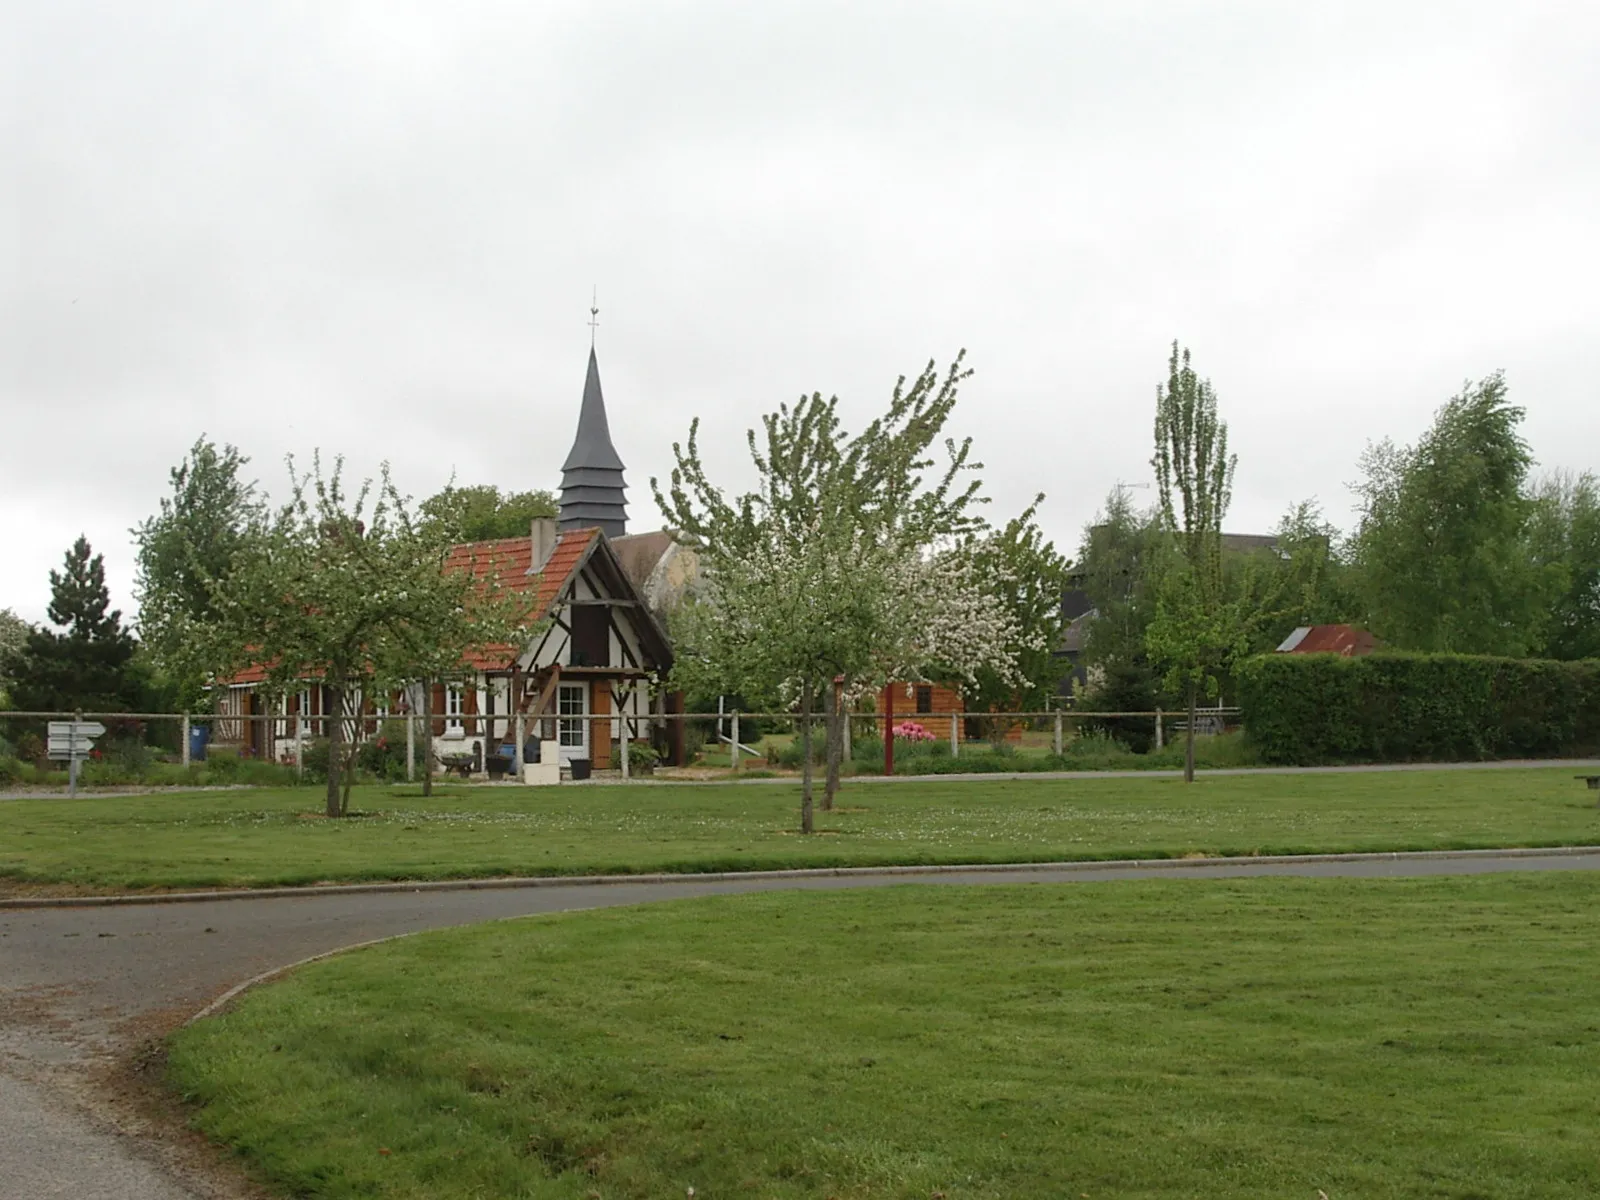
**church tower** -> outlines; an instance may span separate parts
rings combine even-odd
[[[611,441],[595,351],[591,347],[576,436],[572,447],[564,463],[558,522],[560,531],[599,526],[609,538],[623,537],[626,532],[624,465]]]

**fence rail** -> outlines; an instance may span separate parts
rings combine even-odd
[[[530,744],[557,741],[563,760],[577,746],[588,761],[596,758],[630,778],[632,753],[623,746],[651,741],[659,730],[681,759],[691,732],[737,770],[746,759],[759,759],[757,744],[776,731],[799,736],[802,718],[794,712],[541,713],[537,715],[477,712],[427,715],[403,711],[350,714],[0,711],[0,738],[11,722],[34,723],[51,720],[95,720],[107,723],[114,738],[120,722],[177,723],[177,753],[188,768],[199,748],[191,733],[205,727],[207,746],[241,747],[247,756],[294,766],[297,776],[304,774],[306,743],[326,736],[333,721],[343,721],[347,741],[359,744],[400,723],[405,727],[405,779],[415,780],[424,721],[432,721],[435,764],[458,770],[470,756],[476,774],[496,767],[521,773]],[[1031,711],[853,712],[846,714],[847,748],[881,741],[882,771],[892,775],[897,745],[903,754],[917,751],[919,743],[947,743],[950,757],[960,757],[964,746],[983,742],[1027,744],[1062,758],[1069,735],[1084,721],[1135,723],[1159,750],[1170,736],[1187,729],[1186,713],[1161,710],[1104,711],[1064,707]],[[1238,707],[1198,708],[1196,733],[1216,733],[1239,721]],[[813,714],[813,737],[821,744],[825,722],[821,714]]]

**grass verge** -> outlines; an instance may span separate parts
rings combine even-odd
[[[235,1147],[259,1173],[296,1196],[347,1197],[715,1197],[1316,1197],[1590,1197],[1600,1192],[1593,1137],[1600,1120],[1600,975],[1593,970],[1600,877],[1573,873],[1386,881],[1280,879],[777,893],[521,920],[410,938],[308,967],[174,1038],[169,1071],[204,1131]]]
[[[817,835],[797,835],[798,787],[792,785],[521,788],[450,788],[425,801],[418,787],[366,787],[353,794],[354,818],[330,822],[319,814],[319,794],[301,788],[0,802],[0,888],[47,885],[88,890],[294,885],[339,881],[1017,861],[1556,845],[1600,840],[1600,814],[1567,769],[1204,777],[1190,786],[1173,779],[999,780],[851,783],[841,793],[841,809],[819,815]]]

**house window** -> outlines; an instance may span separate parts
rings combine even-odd
[[[558,742],[564,748],[584,748],[587,742],[587,723],[581,718],[586,714],[587,687],[582,684],[563,684],[558,687]]]
[[[297,734],[308,736],[314,735],[315,732],[309,720],[311,712],[311,693],[309,689],[305,689],[299,692],[297,700],[297,722],[296,720]]]
[[[274,740],[284,739],[290,736],[290,723],[288,719],[288,700],[287,695],[279,698],[278,704],[279,718],[275,723]]]
[[[460,684],[451,684],[445,689],[445,733],[461,736],[463,732],[462,714],[464,710],[464,691]]]
[[[933,690],[931,686],[925,685],[920,685],[916,687],[915,698],[915,710],[918,715],[924,715],[931,714],[933,710]]]

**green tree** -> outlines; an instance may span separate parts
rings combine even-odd
[[[175,693],[175,700],[185,708],[198,704],[205,685],[204,665],[197,654],[196,627],[214,616],[210,582],[227,576],[245,541],[260,524],[265,509],[254,482],[241,477],[249,461],[232,445],[217,446],[202,435],[189,450],[186,460],[170,471],[171,496],[161,498],[159,511],[132,530],[137,548],[135,591],[140,603],[139,628],[142,642]]]
[[[1359,619],[1359,604],[1353,591],[1349,567],[1343,555],[1338,530],[1325,519],[1316,501],[1303,501],[1292,506],[1274,529],[1275,549],[1236,557],[1225,555],[1225,571],[1231,596],[1255,608],[1257,619],[1253,624],[1250,652],[1270,652],[1298,626],[1345,623]]]
[[[1529,553],[1535,563],[1556,577],[1541,652],[1544,656],[1559,659],[1600,658],[1600,481],[1592,474],[1573,475],[1558,472],[1540,481],[1533,493],[1534,504],[1528,528]]]
[[[1439,409],[1432,426],[1413,447],[1398,447],[1387,441],[1370,447],[1362,459],[1363,479],[1357,486],[1363,509],[1354,541],[1354,560],[1368,627],[1396,649],[1522,656],[1542,645],[1552,602],[1560,586],[1561,570],[1533,560],[1526,539],[1535,504],[1524,492],[1532,455],[1518,431],[1525,411],[1509,402],[1504,375],[1497,373],[1469,386]]]
[[[283,694],[306,678],[320,679],[333,698],[326,808],[330,818],[346,814],[351,753],[347,726],[357,722],[356,698],[399,688],[446,663],[458,668],[467,649],[487,644],[523,644],[527,631],[526,598],[503,588],[491,567],[483,576],[442,570],[448,541],[415,520],[384,468],[376,485],[368,480],[352,495],[342,486],[342,460],[325,477],[317,457],[310,475],[300,475],[290,460],[291,499],[242,544],[225,577],[209,581],[212,615],[204,625],[206,657],[220,676],[254,663],[267,669],[267,689]]]
[[[1228,453],[1226,423],[1220,420],[1214,388],[1192,370],[1189,352],[1173,342],[1167,384],[1158,387],[1153,465],[1156,475],[1162,524],[1174,542],[1158,587],[1155,615],[1147,631],[1147,645],[1152,657],[1167,666],[1166,684],[1184,697],[1188,714],[1184,778],[1193,780],[1196,712],[1199,694],[1215,695],[1219,680],[1246,646],[1241,604],[1228,602],[1224,587],[1221,524],[1230,502],[1236,457]]]
[[[555,517],[559,511],[553,495],[545,490],[503,493],[494,485],[456,486],[453,482],[418,506],[420,522],[430,535],[449,543],[462,543],[527,536],[533,519]]]
[[[1086,594],[1095,614],[1087,623],[1083,659],[1090,668],[1141,661],[1145,659],[1145,632],[1154,613],[1155,564],[1160,555],[1164,539],[1158,511],[1137,511],[1125,487],[1119,486],[1109,493],[1104,508],[1084,531],[1072,582]]]
[[[80,536],[65,557],[63,570],[50,572],[52,596],[48,609],[49,621],[58,628],[38,627],[29,631],[14,667],[13,702],[27,711],[128,711],[140,695],[141,683],[131,666],[137,643],[122,625],[120,611],[111,609],[102,556],[93,553],[87,538]]]

